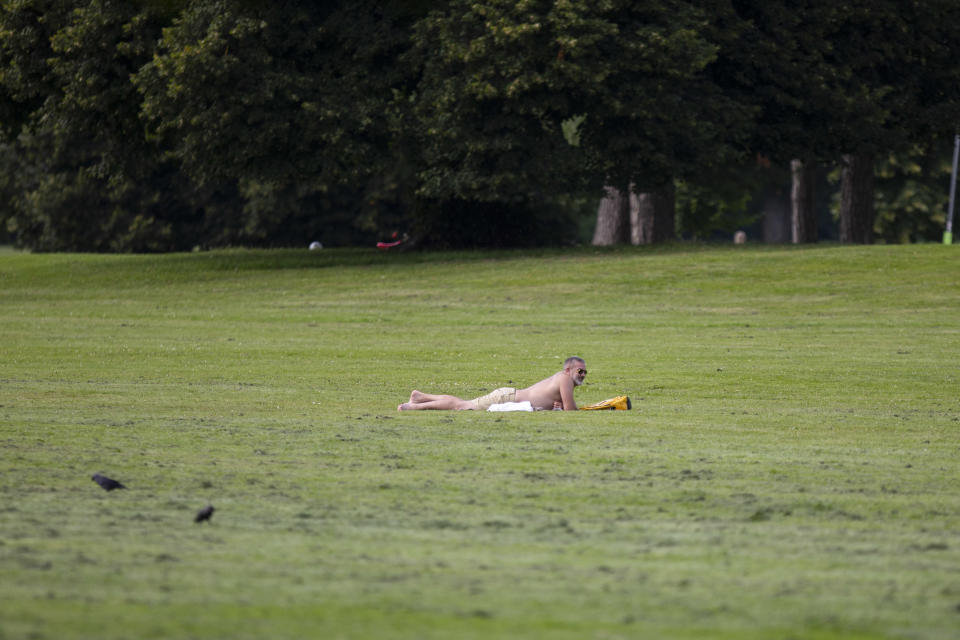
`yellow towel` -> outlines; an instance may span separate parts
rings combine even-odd
[[[633,407],[628,396],[618,396],[598,403],[580,407],[578,408],[582,410],[629,410]]]

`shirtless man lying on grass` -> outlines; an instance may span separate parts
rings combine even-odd
[[[587,373],[584,359],[575,356],[567,359],[562,370],[543,380],[525,389],[518,390],[510,387],[499,388],[488,394],[472,400],[466,400],[450,395],[439,395],[423,393],[417,390],[412,391],[408,402],[398,405],[398,411],[413,410],[486,410],[493,404],[529,401],[534,409],[539,410],[553,409],[576,410],[577,406],[574,400],[574,389],[582,384]]]

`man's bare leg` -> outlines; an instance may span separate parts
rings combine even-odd
[[[475,408],[471,402],[451,395],[441,394],[429,394],[414,390],[411,393],[409,402],[398,405],[398,411],[411,410],[466,410]]]
[[[417,390],[413,390],[410,395],[409,402],[412,404],[421,403],[439,399],[439,396],[432,394],[428,394],[421,392]]]

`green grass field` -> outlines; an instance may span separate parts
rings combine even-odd
[[[162,256],[31,255],[5,251],[0,259],[0,639],[289,638],[775,638],[780,639],[957,638],[960,626],[960,255],[952,246],[799,247],[725,247],[394,255],[362,250],[234,251]],[[627,393],[633,412],[396,412],[412,388],[471,397],[506,384],[525,386],[560,369],[564,356],[584,356],[590,373],[576,395],[581,405]],[[98,471],[123,481],[130,489],[105,493],[89,477]],[[210,523],[194,524],[193,514],[209,502],[218,509]]]

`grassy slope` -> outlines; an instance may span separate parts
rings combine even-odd
[[[960,367],[960,281],[950,246],[626,250],[385,256],[362,251],[234,252],[156,257],[0,254],[0,638],[299,637],[526,637],[951,638],[960,624],[960,483],[957,382]],[[577,394],[582,404],[627,392],[635,411],[533,414],[396,413],[411,388],[472,396],[509,382],[524,386],[558,369],[570,353],[585,356],[591,375]],[[129,491],[105,494],[88,479],[97,470],[127,482]],[[210,525],[193,525],[191,515],[209,501],[219,509]]]

